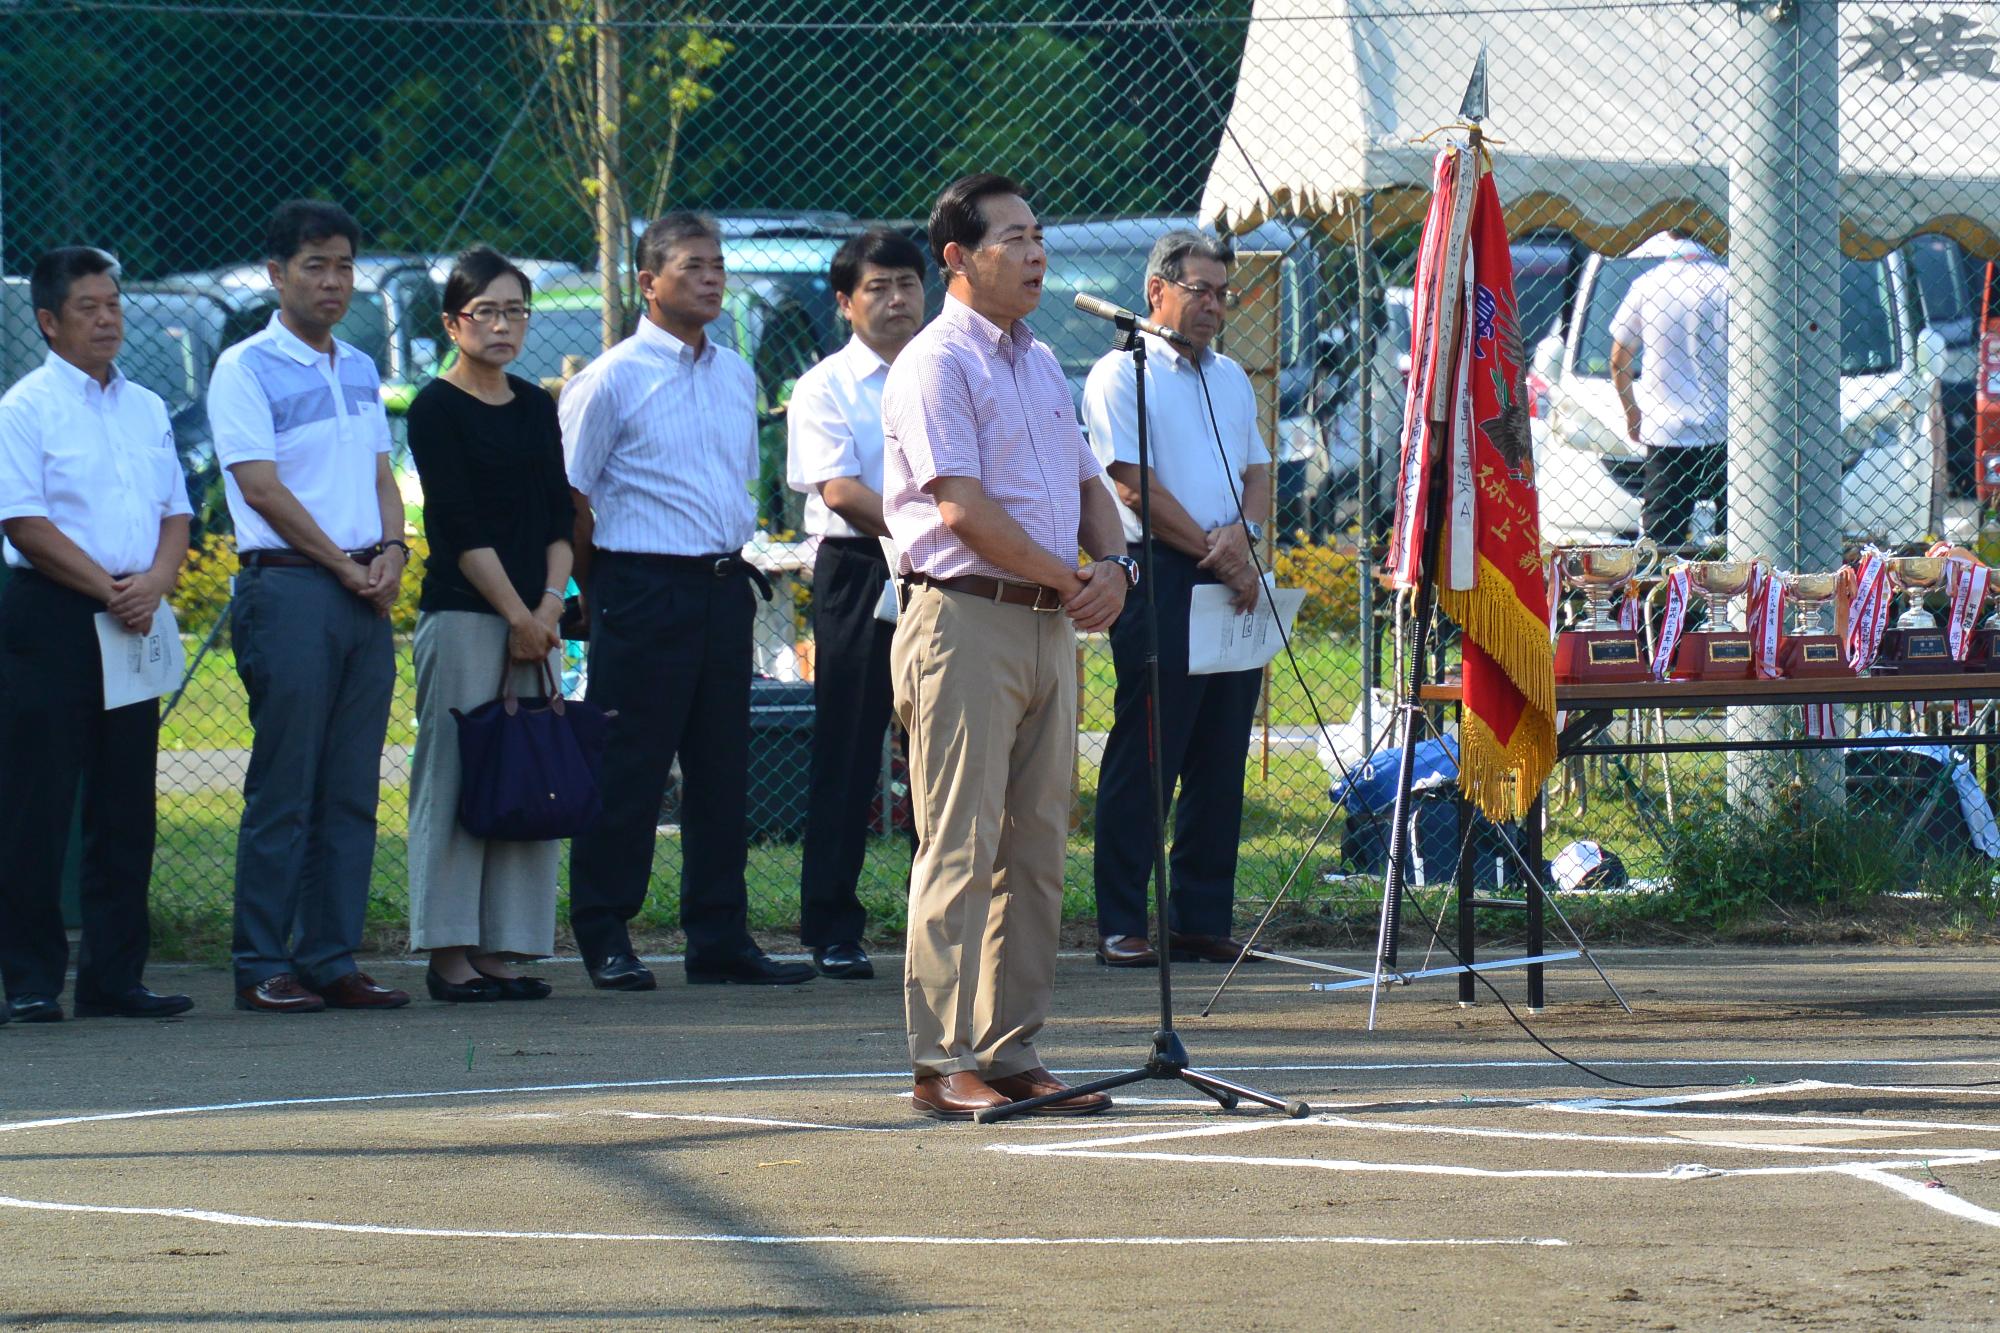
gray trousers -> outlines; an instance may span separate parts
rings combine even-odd
[[[469,711],[497,696],[509,627],[499,615],[465,611],[424,612],[415,631],[416,714],[418,727],[411,788],[409,848],[411,947],[416,950],[470,946],[478,952],[541,956],[552,955],[560,842],[485,841],[468,833],[457,818],[462,779],[454,710]],[[533,664],[516,664],[510,669],[518,693],[541,696],[546,688]],[[550,654],[550,670],[560,682],[561,655]]]
[[[237,575],[231,623],[237,670],[245,686],[255,733],[237,847],[233,968],[239,989],[287,972],[321,987],[356,969],[351,955],[360,947],[371,881],[380,767],[394,682],[394,657],[389,623],[320,568],[246,568]]]

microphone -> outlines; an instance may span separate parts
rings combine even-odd
[[[1079,291],[1073,298],[1073,305],[1084,313],[1119,324],[1135,327],[1140,331],[1182,347],[1193,348],[1193,342],[1179,331],[1151,320],[1100,298]]]

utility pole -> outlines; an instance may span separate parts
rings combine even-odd
[[[621,74],[620,61],[621,32],[617,25],[616,0],[595,0],[595,64],[596,120],[594,142],[598,145],[594,169],[598,186],[595,219],[599,271],[602,287],[602,346],[607,351],[623,337],[623,291],[626,230],[620,175]]]

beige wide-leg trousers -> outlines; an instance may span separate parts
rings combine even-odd
[[[1002,1077],[1040,1066],[1033,1042],[1048,1015],[1060,924],[1077,725],[1075,634],[1067,617],[919,584],[911,589],[896,628],[892,658],[897,716],[907,731],[918,848],[912,870],[905,975],[907,1021],[913,1069],[919,1077],[967,1071]]]

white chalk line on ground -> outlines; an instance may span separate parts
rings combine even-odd
[[[1346,1245],[1369,1246],[1462,1247],[1513,1246],[1564,1247],[1570,1242],[1550,1237],[1489,1237],[1451,1238],[1346,1236],[1160,1236],[1100,1237],[848,1235],[844,1234],[784,1236],[740,1233],[635,1233],[441,1228],[269,1218],[204,1209],[64,1203],[0,1196],[0,1207],[34,1211],[151,1217],[262,1229],[297,1230],[371,1236],[447,1239],[730,1244],[779,1246],[830,1245],[978,1246],[983,1247]]]

